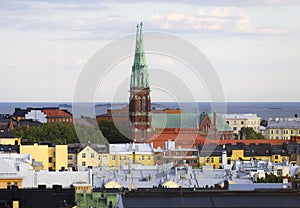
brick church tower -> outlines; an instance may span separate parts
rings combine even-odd
[[[137,25],[136,38],[136,45],[133,65],[132,68],[130,86],[129,110],[129,114],[131,134],[131,139],[141,143],[147,139],[147,133],[150,129],[151,125],[151,106],[150,89],[149,82],[148,67],[146,61],[143,43],[142,23]]]

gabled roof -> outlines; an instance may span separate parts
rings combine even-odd
[[[183,148],[189,148],[196,147],[194,146],[198,143],[203,143],[205,140],[205,138],[195,132],[191,132],[186,131],[183,129],[178,129],[178,131],[167,131],[159,132],[159,131],[152,136],[148,141],[153,143],[153,147],[156,148],[161,147],[159,148],[164,148],[166,142],[170,140],[171,141],[175,141],[176,139],[176,144],[177,148],[179,146]]]
[[[106,188],[121,188],[121,185],[115,181],[111,181],[107,183],[103,186]]]
[[[54,109],[48,108],[50,109],[42,109],[42,113],[43,111],[47,116],[49,118],[71,118],[72,116],[71,114],[64,110],[58,109]]]
[[[225,120],[223,115],[217,114],[216,113],[216,118],[217,130],[220,131],[232,131],[231,127],[228,124]],[[199,120],[199,124],[201,124],[205,118],[207,116],[208,116],[212,124],[213,124],[214,119],[214,115],[215,114],[211,113],[202,112],[200,115]]]
[[[94,144],[90,143],[88,144],[83,144],[81,149],[78,151],[81,151],[86,148],[88,147],[94,150],[95,152],[100,153],[108,153],[109,150],[108,145],[109,144]]]

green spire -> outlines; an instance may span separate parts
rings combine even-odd
[[[137,24],[136,39],[136,46],[135,51],[134,62],[132,68],[131,81],[130,86],[133,87],[141,88],[145,88],[149,87],[148,72],[148,67],[146,63],[146,59],[144,49],[143,42],[142,23],[142,22],[139,24]]]

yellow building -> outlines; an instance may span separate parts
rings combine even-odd
[[[0,177],[0,189],[6,189],[9,185],[9,187],[13,185],[19,187],[17,188],[22,188],[22,178],[16,177],[17,178],[13,177]]]
[[[139,164],[147,166],[148,165],[154,165],[154,153],[152,144],[145,144],[139,143],[137,144],[133,143],[129,144],[128,143],[124,144],[110,144],[109,153],[109,167],[113,168],[117,168],[122,164],[126,165],[127,166],[130,162],[133,164]]]
[[[239,160],[246,161],[250,161],[254,159],[259,160],[267,160],[274,163],[278,163],[289,162],[289,157],[286,150],[282,147],[273,147],[267,144],[268,145],[246,145],[242,146],[234,145],[230,145],[226,150],[226,157],[222,153],[225,148],[220,145],[215,146],[213,151],[207,151],[206,153],[204,149],[202,152],[200,148],[200,152],[199,163],[200,167],[207,166],[212,166],[215,168],[219,168],[225,165],[232,165],[233,161]],[[211,150],[210,148],[207,149]],[[222,156],[223,155],[223,159]]]
[[[15,134],[14,136],[12,132],[3,132],[5,133],[1,133],[0,136],[0,145],[20,145],[21,143],[21,138],[15,136]]]
[[[215,168],[219,168],[222,164],[222,159],[221,161],[222,157],[220,156],[207,156],[209,157],[200,156],[199,159],[199,164],[201,168],[204,166],[213,166]]]
[[[108,150],[108,146],[105,144],[102,145],[98,144],[88,144],[83,147],[83,149],[78,153],[77,158],[77,165],[82,166],[95,166],[108,166],[109,162],[108,158],[109,158]]]
[[[92,188],[91,184],[73,184],[73,185],[75,189],[76,194],[80,193],[84,193],[91,194],[92,192]]]
[[[300,119],[298,118],[278,119],[278,118],[274,121],[270,120],[267,129],[266,134],[266,138],[269,139],[291,140],[291,137],[294,136],[300,136]]]
[[[34,145],[20,145],[20,154],[30,154],[35,161],[37,162],[41,162],[43,165],[43,169],[46,170],[56,170],[67,169],[68,165],[68,150],[67,145],[43,145],[35,143]]]

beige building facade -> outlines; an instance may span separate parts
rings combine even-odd
[[[239,133],[242,127],[249,127],[253,128],[254,131],[259,132],[260,132],[260,124],[261,118],[256,115],[258,114],[227,114],[223,116],[225,117],[224,118],[231,128],[232,128],[234,135],[236,139],[242,139]]]

